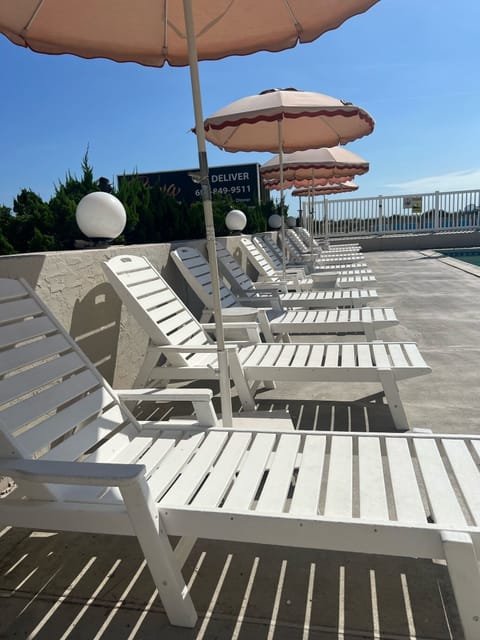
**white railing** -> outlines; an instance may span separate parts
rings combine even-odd
[[[441,192],[392,196],[380,196],[372,198],[322,199],[314,202],[313,214],[305,199],[301,204],[303,223],[317,235],[334,237],[339,235],[346,236],[425,233],[474,230],[480,228],[480,189],[467,191]]]

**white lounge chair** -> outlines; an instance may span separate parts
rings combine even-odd
[[[28,287],[4,279],[0,281],[2,372],[0,379],[0,474],[15,479],[15,489],[0,501],[0,520],[4,525],[51,531],[74,531],[137,537],[171,624],[193,628],[198,618],[180,569],[196,538],[336,551],[446,560],[466,640],[478,640],[480,595],[479,549],[480,523],[480,436],[413,434],[243,431],[213,428],[171,427],[169,423],[141,428]],[[180,536],[180,543],[173,552],[167,536]]]
[[[423,359],[416,345],[410,342],[400,343],[373,342],[369,343],[293,343],[262,343],[229,348],[230,375],[245,410],[255,410],[253,391],[261,381],[316,382],[377,382],[381,384],[397,429],[408,429],[408,421],[398,392],[397,381],[430,373],[430,369]],[[137,383],[140,387],[147,383],[154,386],[167,380],[199,381],[217,380],[219,376],[216,348],[202,326],[179,299],[160,274],[145,257],[119,255],[102,264],[108,279],[128,310],[145,330],[149,338],[149,346]],[[168,361],[163,365],[163,356]]]
[[[15,478],[15,490],[0,501],[0,521],[3,525],[101,533],[136,535],[145,555],[156,586],[173,624],[194,624],[196,616],[179,569],[174,561],[166,532],[159,523],[154,500],[168,479],[158,472],[160,463],[176,439],[175,430],[218,426],[209,389],[138,389],[127,391],[114,391],[25,281],[0,278],[0,475]],[[191,401],[197,415],[196,419],[138,422],[121,400],[164,402]],[[184,558],[194,541],[185,541],[183,547]]]
[[[300,230],[298,227],[288,228],[288,234],[295,242],[298,249],[307,254],[312,253],[319,259],[327,259],[349,260],[354,261],[363,258],[358,245],[342,248],[344,249],[326,248],[321,247],[305,229]]]
[[[361,252],[362,249],[360,244],[356,243],[346,243],[330,245],[329,248],[322,247],[321,245],[311,234],[305,227],[293,227],[294,232],[297,234],[304,244],[307,249],[311,246],[317,251],[324,253],[334,254],[345,253],[354,253]]]
[[[280,337],[285,341],[289,341],[289,335],[299,335],[329,333],[364,333],[367,340],[372,341],[376,339],[376,330],[396,325],[398,321],[392,308],[333,309],[315,310],[301,310],[279,311],[275,309],[254,309],[243,306],[230,289],[220,280],[220,295],[222,306],[225,311],[224,320],[239,322],[255,313],[265,339],[268,342]],[[206,321],[212,317],[213,303],[211,270],[208,261],[196,248],[184,246],[173,249],[170,254],[183,277],[206,308],[202,320]]]
[[[216,245],[219,270],[243,304],[253,304],[262,306],[276,304],[279,310],[298,308],[309,309],[346,307],[362,307],[379,297],[375,289],[341,289],[319,290],[304,292],[277,292],[273,298],[272,287],[276,284],[271,282],[269,292],[264,289],[270,283],[260,282],[253,282],[225,246],[218,241]],[[278,291],[282,291],[280,282]]]
[[[318,265],[316,273],[311,273],[298,281],[304,285],[307,284],[311,287],[314,286],[323,288],[337,285],[346,286],[375,282],[375,278],[370,269],[366,268],[366,263],[353,263],[351,268],[347,263]],[[245,256],[258,273],[261,279],[268,279],[273,281],[282,277],[283,270],[277,271],[273,267],[261,249],[255,245],[251,239],[246,237],[240,237],[240,246]]]
[[[363,270],[366,263],[361,261],[358,254],[345,254],[335,255],[319,253],[315,252],[311,253],[292,229],[287,229],[285,233],[285,245],[288,255],[292,261],[298,263],[302,261],[305,263],[315,272],[322,270],[332,269],[336,268],[344,270],[349,269]]]

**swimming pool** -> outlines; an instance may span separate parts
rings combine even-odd
[[[449,249],[438,251],[442,254],[446,256],[455,258],[474,265],[480,266],[480,247],[473,247],[471,248]]]

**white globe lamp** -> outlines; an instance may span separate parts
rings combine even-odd
[[[297,225],[297,218],[293,216],[288,216],[286,222],[288,227],[291,228],[295,228]]]
[[[282,220],[281,216],[277,214],[273,214],[269,217],[268,222],[268,224],[271,229],[277,230],[281,228]]]
[[[93,240],[106,242],[112,240],[121,234],[126,224],[126,212],[124,207],[120,200],[111,194],[106,192],[93,192],[83,197],[77,205],[76,214],[76,221],[79,228],[84,235]]]
[[[244,229],[247,223],[247,219],[245,214],[241,210],[235,209],[228,212],[225,218],[225,222],[226,226],[231,233],[235,235],[240,235]]]

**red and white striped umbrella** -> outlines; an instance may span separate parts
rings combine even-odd
[[[358,190],[359,186],[350,180],[344,183],[333,183],[325,185],[318,185],[312,188],[307,188],[303,187],[298,189],[294,189],[290,194],[295,197],[322,196],[330,195],[334,194],[352,192]]]
[[[302,186],[306,182],[310,185],[314,180],[318,184],[327,184],[333,182],[343,182],[350,179],[356,175],[363,175],[369,171],[369,162],[358,155],[345,148],[336,146],[331,148],[313,148],[283,155],[282,163],[284,180],[292,182],[297,186]],[[280,180],[280,157],[276,155],[261,166],[260,173],[264,180]]]
[[[374,121],[371,115],[362,108],[348,102],[324,94],[290,88],[266,90],[257,95],[249,96],[236,101],[217,111],[205,119],[205,134],[208,141],[229,152],[244,151],[291,153],[296,151],[314,149],[321,147],[333,147],[340,144],[345,144],[369,134],[373,131]]]

